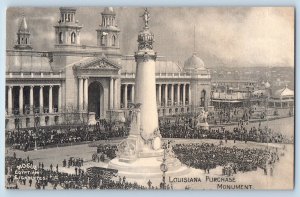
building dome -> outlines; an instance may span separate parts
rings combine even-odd
[[[103,14],[111,14],[115,15],[116,14],[113,8],[114,7],[106,7],[102,13]]]
[[[195,52],[191,57],[186,60],[184,64],[184,69],[201,69],[201,70],[205,69],[205,66],[203,60],[197,56],[196,56]]]

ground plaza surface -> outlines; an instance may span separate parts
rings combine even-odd
[[[171,177],[166,174],[166,181],[175,189],[184,189],[188,188],[193,189],[258,189],[268,188],[273,189],[279,188],[284,189],[290,189],[293,180],[294,144],[280,144],[248,142],[236,141],[235,144],[232,140],[228,140],[227,143],[223,143],[223,146],[233,147],[234,146],[244,149],[251,148],[259,148],[264,149],[268,147],[277,147],[282,154],[279,161],[275,163],[273,175],[264,175],[263,170],[259,168],[255,171],[245,172],[241,172],[229,177],[234,177],[234,181],[229,182],[225,181],[219,181],[222,176],[222,169],[219,165],[217,168],[210,170],[209,174],[202,170],[191,168],[188,174],[183,175],[179,177]],[[91,166],[105,167],[109,166],[107,162],[92,162],[92,155],[97,152],[97,147],[91,147],[89,143],[80,145],[52,148],[44,149],[33,151],[24,152],[6,147],[6,156],[13,156],[14,152],[19,157],[25,158],[29,157],[36,166],[40,162],[44,163],[45,169],[49,169],[51,163],[54,167],[58,164],[59,171],[75,174],[75,167],[62,167],[62,161],[71,157],[78,158],[83,158],[84,163],[81,169],[85,170]],[[292,138],[294,129],[293,124],[294,119],[291,117],[289,118],[279,119],[261,123],[264,127],[266,123],[270,128],[276,132],[280,132]],[[218,145],[221,141],[210,139],[172,139],[172,144],[186,144],[195,143],[199,144],[204,143],[212,143]],[[136,182],[142,185],[147,186],[149,179],[133,179],[127,178],[127,182]],[[122,139],[117,139],[115,140],[102,141],[98,143],[118,144]],[[161,181],[161,178],[151,178],[151,181],[154,186],[158,186]],[[249,123],[249,126],[257,126],[258,123]],[[28,185],[19,185],[20,188],[29,187]],[[50,187],[45,189],[53,189]],[[117,181],[118,177],[115,178]],[[31,187],[33,190],[34,186]]]

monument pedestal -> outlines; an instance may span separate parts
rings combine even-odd
[[[127,178],[141,179],[158,178],[162,177],[162,172],[160,168],[161,163],[162,165],[163,156],[159,156],[155,157],[151,157],[139,158],[134,161],[129,163],[127,162],[123,162],[118,158],[116,158],[110,161],[108,165],[108,168],[115,169],[119,170],[118,171],[118,175],[120,176],[124,176]],[[168,172],[165,174],[168,176],[172,176],[176,177],[184,175],[188,173],[189,173],[190,169],[186,166],[182,164],[181,164],[179,160],[175,158],[171,158],[167,163],[168,168]]]
[[[117,157],[109,162],[108,168],[117,169],[119,176],[124,176],[128,178],[141,179],[156,177],[162,177],[163,173],[160,167],[167,165],[167,175],[178,176],[186,174],[189,169],[185,165],[181,165],[180,161],[170,154],[167,158],[161,146],[161,136],[159,130],[156,95],[155,64],[157,56],[155,51],[153,49],[154,35],[150,30],[148,26],[149,14],[146,8],[144,15],[145,26],[138,36],[138,50],[135,54],[135,60],[137,64],[135,82],[135,103],[132,109],[130,135],[127,139],[123,140],[118,147]],[[111,117],[115,117],[112,114]]]

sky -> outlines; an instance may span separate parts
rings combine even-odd
[[[188,58],[195,52],[204,62],[206,67],[227,66],[283,66],[294,67],[294,8],[290,7],[185,7],[178,8],[155,7],[148,8],[151,18],[149,23],[151,31],[154,33],[155,39],[154,49],[160,56],[164,56],[168,59],[183,65],[184,61]],[[31,34],[31,42],[35,50],[47,51],[53,49],[55,41],[54,27],[59,19],[59,8],[9,8],[7,11],[7,33],[6,37],[7,49],[12,49],[16,41],[16,34],[22,15],[25,15]],[[143,21],[141,17],[144,8],[125,7],[119,8],[115,8],[117,15],[117,24],[121,31],[120,47],[123,55],[133,55],[137,48],[137,38],[138,32],[143,28]],[[78,7],[76,14],[76,18],[83,27],[81,31],[81,44],[90,45],[96,45],[96,30],[99,26],[101,22],[101,13],[104,7]]]

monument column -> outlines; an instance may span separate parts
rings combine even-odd
[[[149,29],[148,25],[149,17],[149,13],[146,8],[145,11],[144,16],[145,26],[138,36],[138,50],[135,54],[135,60],[137,65],[135,83],[135,104],[131,110],[131,122],[129,136],[120,143],[119,147],[123,148],[118,150],[118,156],[109,162],[108,167],[109,168],[118,170],[118,175],[134,178],[152,179],[154,177],[161,177],[161,173],[163,170],[163,182],[164,184],[165,172],[167,168],[169,173],[175,177],[183,174],[187,174],[188,168],[181,164],[179,160],[171,155],[171,154],[167,156],[169,162],[165,162],[166,160],[165,150],[162,149],[161,135],[160,134],[158,124],[158,115],[156,94],[155,69],[156,58],[157,56],[153,49],[154,35]]]
[[[23,113],[23,87],[25,86],[20,86],[19,93],[19,112],[21,116]]]
[[[12,113],[12,90],[13,86],[8,86],[8,114],[11,115]]]
[[[148,140],[154,133],[158,128],[158,115],[157,111],[156,90],[155,66],[157,54],[153,49],[154,36],[152,32],[150,31],[148,26],[149,14],[146,9],[144,15],[145,19],[145,25],[143,29],[138,36],[138,50],[135,54],[135,60],[137,65],[136,74],[135,87],[136,91],[135,98],[135,103],[141,103],[140,111],[141,119],[142,135],[143,139]]]

